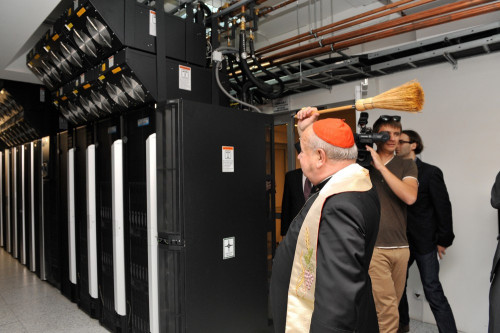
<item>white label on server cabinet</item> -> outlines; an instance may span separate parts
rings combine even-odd
[[[191,68],[186,66],[179,65],[179,89],[181,89],[191,91]]]
[[[223,259],[235,258],[235,237],[229,237],[223,239]]]
[[[150,10],[149,13],[149,34],[153,36],[156,36],[156,12],[152,10]]]
[[[234,172],[234,147],[230,146],[222,146],[222,172]]]

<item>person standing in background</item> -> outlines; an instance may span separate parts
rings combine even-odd
[[[419,183],[417,201],[407,209],[407,232],[410,250],[410,256],[408,264],[408,268],[416,261],[422,282],[424,293],[432,311],[440,333],[457,332],[454,316],[439,279],[439,259],[443,259],[446,249],[451,246],[455,236],[453,232],[452,217],[452,208],[442,171],[437,167],[421,161],[416,155],[421,153],[424,147],[420,135],[412,130],[403,130],[396,150],[397,156],[415,161],[418,169],[418,179]],[[399,332],[409,332],[409,310],[406,289],[399,304],[400,324]]]
[[[488,333],[500,333],[500,235],[496,238],[499,240],[495,254],[493,259],[493,263],[490,278],[491,286],[490,284],[489,301],[489,324]],[[500,209],[500,172],[496,175],[496,179],[491,191],[491,204],[493,208]]]

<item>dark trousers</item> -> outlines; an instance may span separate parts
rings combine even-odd
[[[437,257],[437,249],[431,252],[423,255],[410,251],[410,257],[408,265],[408,270],[415,260],[416,261],[420,274],[425,296],[429,304],[434,316],[440,333],[457,332],[455,321],[451,308],[444,294],[439,278],[439,263]],[[408,301],[406,294],[406,284],[405,289],[399,305],[400,322],[400,326],[408,325],[410,320],[409,315]]]

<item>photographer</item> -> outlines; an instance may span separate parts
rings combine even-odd
[[[399,327],[399,317],[398,306],[404,290],[409,253],[409,247],[406,232],[407,228],[406,213],[407,205],[411,205],[416,201],[418,188],[417,173],[417,166],[413,160],[405,160],[395,155],[395,151],[402,129],[399,116],[382,116],[374,123],[373,130],[376,134],[384,131],[389,133],[389,141],[377,143],[377,151],[366,145],[366,149],[371,153],[372,163],[370,170],[370,176],[379,196],[381,207],[381,215],[379,231],[370,265],[369,272],[372,281],[374,298],[377,311],[380,332],[397,332]]]

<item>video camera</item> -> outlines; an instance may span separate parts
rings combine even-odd
[[[373,133],[372,128],[367,127],[368,119],[368,112],[361,112],[360,119],[359,117],[358,125],[360,128],[360,133],[356,133],[354,136],[358,151],[357,163],[364,167],[370,166],[371,160],[371,153],[366,149],[366,145],[373,147],[373,142],[385,142],[389,140],[390,136],[388,132]]]

